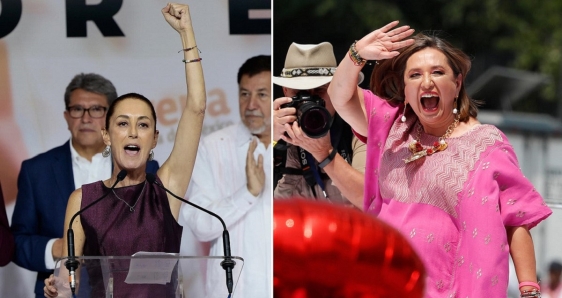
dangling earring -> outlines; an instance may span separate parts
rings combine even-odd
[[[458,114],[457,104],[457,100],[458,96],[457,96],[454,101],[454,108],[452,112],[454,113],[452,114],[456,114],[454,115]]]
[[[104,150],[102,151],[102,155],[104,158],[108,158],[106,157],[110,156],[111,152],[110,146],[106,146]]]
[[[154,158],[154,153],[152,149],[149,154],[148,161],[152,161]]]
[[[403,114],[401,118],[402,123],[403,122],[406,122],[406,118],[405,114],[407,106],[407,103],[405,103]]]

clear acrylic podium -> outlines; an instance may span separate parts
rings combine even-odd
[[[103,297],[107,298],[136,297],[159,297],[192,298],[185,295],[184,280],[184,275],[199,274],[205,274],[207,268],[214,266],[221,266],[224,256],[179,256],[174,254],[160,253],[145,253],[139,252],[133,256],[75,257],[80,264],[75,276],[77,281],[76,298]],[[63,258],[56,263],[54,275],[59,297],[72,298],[69,283],[69,275],[65,265],[67,258]],[[237,283],[243,267],[244,259],[234,256],[230,258],[236,263],[233,272],[233,280],[234,284],[232,297],[236,297],[235,292]],[[226,287],[226,273],[222,282],[215,287]]]

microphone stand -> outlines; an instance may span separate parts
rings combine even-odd
[[[226,274],[226,282],[229,298],[232,293],[233,285],[233,281],[232,270],[236,263],[231,257],[231,251],[229,233],[223,220],[220,216],[206,209],[199,206],[180,197],[173,193],[156,180],[156,176],[151,173],[147,173],[146,177],[147,181],[156,185],[163,189],[175,198],[215,217],[220,221],[223,227],[223,232],[222,236],[223,240],[224,260],[220,263],[221,267],[225,270]]]
[[[69,271],[69,282],[73,297],[75,295],[76,287],[75,271],[78,269],[79,263],[75,258],[75,254],[74,235],[72,227],[73,222],[77,216],[107,196],[112,191],[109,191],[101,197],[88,205],[74,214],[70,221],[68,230],[67,231],[67,237],[68,258],[65,264],[66,267]],[[114,189],[117,184],[125,178],[127,174],[126,170],[122,170],[118,173],[116,182],[111,186],[110,190]]]

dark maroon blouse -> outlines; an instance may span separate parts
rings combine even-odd
[[[146,181],[141,184],[114,189],[115,194],[100,181],[82,186],[82,208],[109,192],[108,196],[81,214],[80,218],[86,239],[84,247],[84,256],[130,256],[140,251],[153,252],[179,253],[182,233],[182,228],[173,217],[165,191],[157,186]],[[129,262],[122,262],[123,271],[114,275],[114,297],[154,297],[155,292],[162,297],[173,297],[173,289],[160,285],[129,285],[124,283],[127,273]],[[97,270],[88,270],[89,282],[92,292],[91,297],[104,297],[104,288],[102,272],[97,267]],[[171,277],[176,279],[176,273]]]

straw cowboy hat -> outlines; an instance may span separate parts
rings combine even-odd
[[[288,50],[284,66],[280,77],[273,76],[273,83],[285,87],[293,89],[302,90],[313,89],[328,83],[331,81],[336,70],[337,64],[332,45],[328,42],[323,42],[319,44],[302,44],[292,43]],[[360,73],[358,80],[358,84],[362,82],[364,74]]]

